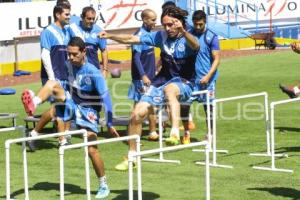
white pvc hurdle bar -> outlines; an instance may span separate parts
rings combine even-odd
[[[262,93],[257,93],[245,95],[231,97],[225,98],[217,99],[213,101],[213,139],[212,143],[213,153],[213,160],[210,166],[216,167],[229,168],[233,168],[232,166],[226,165],[221,165],[217,164],[217,146],[216,142],[217,130],[216,119],[217,121],[217,103],[243,99],[256,97],[260,96],[264,96],[265,116],[266,127],[267,127],[268,121],[269,121],[268,106],[268,94],[265,92],[260,92]],[[270,142],[269,144],[270,138],[269,130],[270,129],[266,128],[266,139],[267,147],[267,153],[263,155],[267,155],[270,150]],[[197,164],[204,164],[201,162],[197,162]]]
[[[179,160],[169,160],[164,158],[163,151],[159,153],[159,158],[143,158],[143,161],[153,162],[168,163],[172,163],[179,164],[182,162]],[[163,133],[162,116],[162,108],[160,108],[158,112],[159,126],[159,149],[163,149]],[[209,105],[209,91],[207,90],[202,90],[204,91],[200,91],[194,92],[193,91],[192,96],[194,96],[202,94],[206,94],[206,101],[207,105]],[[210,127],[210,111],[209,107],[207,107],[207,112],[208,116],[207,117],[209,129],[208,130],[208,134],[211,134]],[[204,151],[202,150],[198,150],[198,149],[194,151]]]
[[[133,163],[136,157],[137,159],[137,164],[138,170],[137,168],[138,178],[138,200],[142,200],[142,188],[141,167],[141,157],[145,155],[156,154],[162,152],[174,151],[199,146],[205,146],[205,163],[206,169],[205,171],[206,177],[205,181],[206,185],[206,200],[210,200],[210,179],[209,158],[209,145],[208,141],[201,141],[203,142],[190,143],[190,144],[168,147],[155,149],[142,151],[141,152],[137,152],[131,155],[130,154],[128,159],[129,163],[129,183],[131,184],[129,187],[129,200],[133,200]]]
[[[296,99],[280,100],[282,101],[271,102],[270,107],[271,119],[271,123],[270,127],[271,131],[271,167],[261,167],[255,166],[253,167],[254,169],[265,170],[282,172],[286,172],[293,173],[293,170],[276,168],[275,163],[275,155],[276,157],[275,150],[275,112],[275,106],[279,105],[293,102],[300,101],[300,98],[294,98]]]
[[[26,137],[25,128],[22,126],[16,128],[23,131],[24,137],[22,138],[13,139],[9,139],[5,141],[6,161],[6,198],[7,200],[11,200],[10,197],[10,145],[16,143],[22,143],[23,162],[24,178],[24,186],[25,200],[29,200],[28,178],[28,168],[27,160],[26,143],[27,141],[31,141],[49,138],[53,137],[57,137],[65,135],[70,135],[83,134],[84,140],[85,141],[87,141],[87,131],[85,130],[68,131],[64,132],[51,134],[35,136],[33,137]],[[15,129],[14,128],[10,128],[13,129]]]
[[[10,183],[10,174],[8,173],[10,168],[10,162],[6,162],[6,198],[7,200],[11,200],[10,195],[10,185],[7,185],[7,183]],[[22,126],[18,126],[16,127],[4,128],[0,129],[0,133],[4,132],[15,131],[19,131],[23,133],[24,136],[25,132],[25,128]],[[28,195],[28,190],[24,190],[25,194],[25,198],[26,196],[26,192]],[[9,151],[7,154],[7,150],[6,153],[6,159],[8,154],[9,155]],[[24,173],[25,175],[25,170]],[[26,198],[25,200],[27,200]],[[25,182],[25,179],[24,180]]]
[[[85,147],[102,144],[118,142],[131,140],[135,140],[136,142],[136,151],[140,153],[140,136],[138,135],[129,135],[131,136],[127,136],[116,138],[107,139],[103,140],[93,141],[85,143],[75,144],[73,145],[63,146],[59,148],[60,166],[60,200],[64,200],[64,151],[67,150],[77,148]],[[91,199],[90,188],[90,176],[89,161],[88,154],[85,154],[85,166],[86,180],[86,184],[87,190],[86,188],[87,195],[87,199],[89,200]]]

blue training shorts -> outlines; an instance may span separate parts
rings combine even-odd
[[[70,92],[65,92],[66,96],[66,99],[64,103],[60,104],[59,103],[55,105],[56,111],[56,116],[63,120],[63,121],[67,121],[74,120],[76,124],[77,125],[81,127],[90,129],[91,130],[96,133],[100,132],[99,131],[98,128],[98,124],[99,116],[98,112],[92,108],[79,105],[74,102],[69,93]]]
[[[145,87],[142,80],[132,80],[132,82],[129,88],[128,93],[128,99],[130,99],[136,102],[138,102],[141,98],[142,96],[145,92]]]
[[[173,78],[169,81],[163,85],[159,87],[150,86],[142,97],[140,101],[145,102],[147,102],[152,105],[157,106],[163,105],[165,101],[164,89],[167,85],[172,83],[176,84],[180,91],[179,102],[184,103],[188,101],[191,95],[193,87],[192,83],[186,80],[182,79],[178,77],[174,77],[176,78]]]
[[[209,94],[208,94],[210,104],[214,99],[215,101],[215,89],[216,81],[211,81],[209,84],[205,85],[200,84],[199,81],[195,85],[193,89],[195,93],[197,91],[208,90]],[[206,102],[206,94],[203,94],[193,97],[190,98],[189,102],[196,101],[200,102],[205,104]]]

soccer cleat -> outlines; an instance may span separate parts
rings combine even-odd
[[[298,95],[295,94],[292,87],[290,88],[291,87],[286,87],[280,84],[279,83],[279,87],[283,93],[287,94],[289,97],[290,98],[296,98]]]
[[[124,159],[124,160],[115,166],[115,169],[118,171],[128,171],[129,165],[128,160],[125,156]],[[134,161],[133,163],[133,167],[135,170],[136,166],[136,164]]]
[[[180,143],[180,139],[178,137],[174,136],[171,136],[165,140],[166,145],[169,146],[174,146],[179,144]]]
[[[151,141],[157,141],[159,139],[159,135],[155,132],[153,132],[148,135],[148,140]]]
[[[22,98],[21,96],[22,102],[23,104],[26,112],[28,116],[33,116],[34,113],[36,108],[35,107],[33,100],[34,95],[33,91],[26,89],[25,89],[22,94]]]
[[[110,192],[109,188],[108,188],[107,184],[101,184],[98,189],[97,193],[95,197],[97,199],[103,199],[109,196]]]
[[[184,135],[182,139],[182,144],[190,144],[191,143],[190,139],[190,135]]]

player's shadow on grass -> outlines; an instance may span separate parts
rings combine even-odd
[[[117,194],[119,195],[111,199],[116,200],[120,200],[129,199],[128,192],[128,190],[111,190],[111,193]],[[159,197],[161,196],[152,192],[142,192],[143,199],[146,200],[153,200],[161,198]],[[137,192],[138,191],[134,190],[133,193],[134,198],[137,198],[138,194],[137,196]]]
[[[40,182],[40,183],[35,184],[33,187],[29,188],[29,191],[36,190],[50,191],[52,190],[60,192],[59,191],[59,183]],[[65,183],[65,196],[71,195],[74,194],[80,194],[85,195],[86,193],[86,189],[79,186],[73,184],[69,184]],[[112,199],[114,200],[120,200],[129,199],[128,196],[128,190],[111,190],[111,194],[115,194],[118,195]],[[159,199],[160,197],[161,196],[152,192],[143,192],[142,195],[144,200],[152,200]],[[17,198],[17,196],[24,194],[24,189],[21,189],[11,193],[11,198]],[[92,195],[96,195],[96,191],[92,190],[91,193]],[[134,197],[137,197],[137,192],[138,191],[134,190]],[[5,198],[5,196],[1,196],[1,198]],[[57,197],[60,194],[56,194]]]
[[[58,183],[41,182],[34,185],[34,186],[29,188],[29,191],[36,190],[50,191],[53,190],[59,191],[59,187],[60,187],[59,183]],[[65,195],[78,194],[86,194],[86,189],[84,189],[76,185],[70,184],[65,184]],[[11,198],[17,198],[18,195],[24,194],[24,189],[21,189],[16,191],[12,193],[11,194]]]
[[[279,131],[281,133],[283,133],[287,131],[290,132],[300,132],[300,128],[290,127],[275,127],[275,129]]]
[[[276,153],[280,153],[295,152],[300,152],[300,146],[297,146],[293,147],[281,147],[276,149]]]
[[[268,192],[273,195],[276,196],[280,197],[291,198],[293,200],[300,200],[300,191],[292,188],[278,187],[275,187],[271,188],[248,188],[248,190],[254,190]]]
[[[267,158],[267,160],[265,161],[253,164],[248,165],[250,166],[250,167],[262,165],[266,164],[271,165],[271,158]],[[276,157],[276,160],[285,159],[287,158],[284,156],[281,157]],[[278,153],[277,151],[276,153]]]

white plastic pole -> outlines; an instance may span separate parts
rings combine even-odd
[[[85,155],[85,170],[87,175],[86,176],[86,185],[87,191],[86,189],[87,199],[89,200],[91,199],[91,195],[90,182],[90,174],[89,159],[88,150],[88,146],[86,146],[84,147]],[[87,131],[84,136],[85,136],[84,139],[84,143],[88,143]]]
[[[266,129],[266,137],[267,155],[270,155],[271,154],[270,149],[270,134],[269,129],[270,131],[269,122],[270,124],[269,117],[268,99],[268,95],[266,92],[265,97],[265,101],[264,99],[265,106],[264,104],[265,112],[265,119],[266,125],[265,123]]]
[[[6,168],[7,166],[6,172],[7,182],[6,180],[7,194],[7,199],[10,199],[10,150],[10,145],[16,143],[22,143],[23,164],[24,176],[24,184],[25,196],[25,200],[29,200],[28,181],[28,172],[27,157],[25,145],[25,142],[49,138],[56,137],[66,134],[70,135],[81,134],[83,130],[78,130],[76,131],[71,131],[63,133],[56,133],[52,134],[42,135],[31,137],[26,137],[14,139],[9,139],[5,141],[6,155]],[[14,127],[9,129],[5,129],[6,131],[13,130],[20,130],[25,132],[25,128],[22,126],[18,126],[20,127]]]
[[[217,157],[216,153],[219,152],[228,152],[225,150],[217,150],[216,138],[217,134],[216,120],[217,107],[217,103],[230,101],[242,99],[251,98],[255,97],[264,96],[265,116],[265,120],[267,125],[269,120],[268,109],[268,96],[266,92],[260,92],[262,93],[257,93],[245,95],[231,97],[225,98],[217,99],[213,101],[213,131],[212,129],[213,135],[213,141],[212,145],[213,151],[213,160],[211,166],[219,167],[232,168],[232,166],[225,165],[221,165],[217,164]],[[266,136],[267,152],[269,148],[270,150],[269,144],[270,140],[269,131],[267,127],[266,129]],[[262,155],[260,154],[251,154],[249,155],[255,155],[260,156]],[[203,164],[205,163],[199,162],[195,162],[198,164]],[[268,155],[266,153],[265,154],[261,154],[264,155]]]
[[[132,161],[136,158],[148,155],[157,154],[161,152],[166,152],[180,150],[188,148],[190,148],[198,146],[206,146],[205,150],[206,164],[206,171],[205,169],[206,176],[206,190],[210,189],[210,188],[207,184],[210,184],[209,176],[209,156],[208,141],[203,141],[201,142],[197,142],[184,145],[180,145],[174,146],[155,149],[147,150],[134,153],[130,155],[129,156],[130,165],[128,166],[132,166]],[[138,200],[142,200],[142,188],[138,186]],[[210,191],[206,191],[206,200],[210,200]],[[129,172],[131,176],[130,179],[132,181],[133,177],[132,167],[129,168],[130,172]],[[139,181],[143,181],[141,177],[138,177],[138,185],[142,185],[143,184]],[[133,189],[133,187],[129,187],[129,190],[132,190],[132,191],[129,191],[129,194],[133,194]],[[141,165],[137,166],[139,172],[141,172]],[[129,200],[133,200],[133,196],[129,196]],[[142,173],[138,173],[138,176],[141,176],[141,174]]]
[[[6,140],[5,143],[5,147],[6,165],[6,198],[7,200],[11,200],[10,195],[10,162],[10,140]],[[24,130],[25,130],[23,126],[20,126],[16,127],[4,128],[0,129],[0,133],[3,132],[17,131],[24,132]],[[30,197],[26,196],[26,190],[25,193],[25,199],[27,199]]]
[[[252,168],[260,170],[266,170],[278,172],[284,172],[293,173],[293,170],[286,169],[282,169],[276,168],[275,163],[275,155],[276,157],[275,150],[275,106],[282,104],[290,103],[293,102],[300,101],[300,98],[294,98],[296,99],[291,99],[283,100],[275,102],[271,102],[270,107],[270,114],[271,116],[270,121],[271,139],[271,167],[263,167],[255,166]]]
[[[158,159],[156,158],[143,158],[144,161],[153,162],[170,163],[180,164],[180,160],[172,160],[164,159],[163,151],[159,153],[159,157]],[[159,107],[158,115],[159,123],[159,148],[162,149],[163,147],[163,134],[162,115],[163,107],[161,107],[163,106]]]
[[[29,200],[29,196],[28,179],[28,168],[27,155],[26,146],[26,142],[23,141],[22,144],[23,163],[24,182],[24,188],[25,196],[25,200]],[[25,128],[23,128],[23,136],[25,139],[26,135]]]
[[[61,157],[60,162],[60,176],[61,178],[60,183],[61,185],[64,184],[64,177],[63,173],[64,173],[63,167],[64,167],[62,163],[64,162],[64,151],[67,150],[78,148],[86,147],[91,146],[102,144],[119,142],[123,141],[134,140],[136,141],[137,151],[139,150],[140,142],[140,136],[138,135],[129,135],[131,136],[127,136],[115,138],[94,141],[82,143],[69,145],[67,146],[61,146],[59,149],[59,153]],[[63,200],[64,198],[64,188],[62,185],[60,188],[60,195],[61,195],[60,199]],[[129,178],[129,189],[132,185],[131,181]],[[85,159],[85,162],[89,162],[88,159]],[[129,162],[129,168],[131,167],[130,160]],[[90,186],[89,184],[87,187],[87,191]],[[87,175],[86,173],[86,176],[89,176],[89,170]]]
[[[217,102],[215,99],[213,102],[213,135],[212,137],[213,141],[212,139],[213,153],[213,165],[216,165],[217,163],[217,156],[216,154],[217,152],[216,149],[217,151],[216,146],[216,141],[217,133],[216,135],[217,126],[216,128],[217,114],[217,108],[216,104]]]
[[[209,157],[210,147],[209,140],[208,143],[205,147],[205,172],[206,170],[205,175],[206,191],[206,200],[210,200],[210,161]]]

